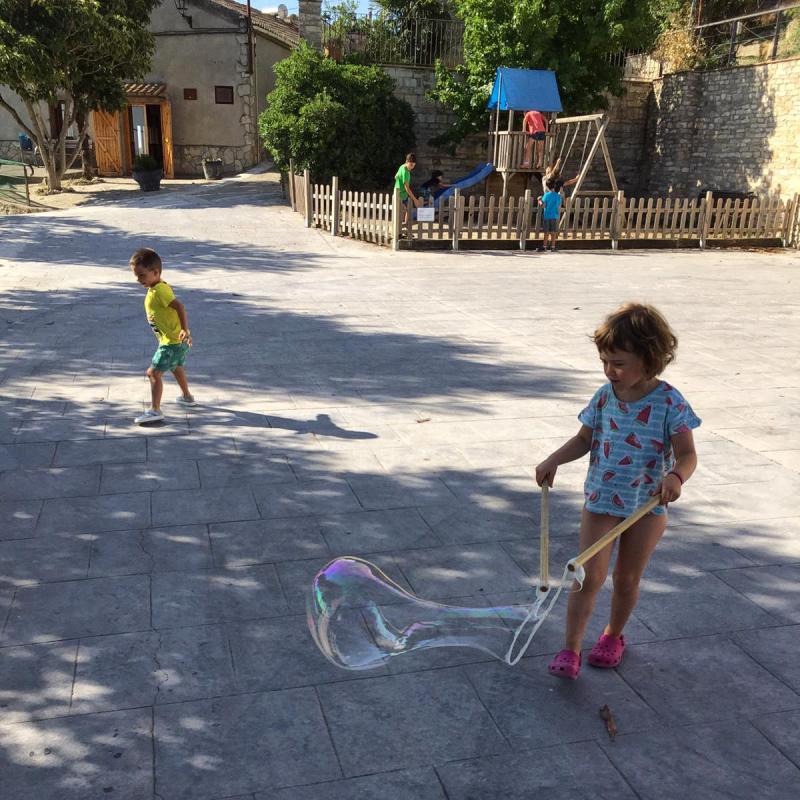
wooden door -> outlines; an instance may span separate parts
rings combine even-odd
[[[172,125],[171,104],[167,101],[161,101],[161,131],[164,177],[169,178],[174,178],[173,140],[172,139]]]
[[[110,113],[101,111],[93,111],[94,135],[98,171],[101,176],[121,176],[123,172],[122,153],[120,143],[120,127],[119,112]]]

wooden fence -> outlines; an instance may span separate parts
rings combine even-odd
[[[329,184],[312,184],[308,170],[300,175],[290,168],[289,187],[292,209],[303,214],[307,227],[316,227],[340,235],[397,249],[419,247],[438,242],[457,249],[466,242],[506,247],[515,243],[521,250],[536,246],[542,239],[542,208],[529,190],[523,197],[465,197],[457,191],[445,201],[428,208],[429,219],[421,219],[411,204],[401,202],[399,193],[358,192],[339,190],[337,177]],[[620,243],[691,244],[704,248],[710,243],[742,244],[779,241],[784,246],[800,246],[800,195],[788,200],[766,197],[741,200],[714,198],[710,192],[701,198],[626,198],[621,190],[613,196],[583,196],[566,200],[559,221],[559,240],[570,246],[574,242],[594,242],[600,247],[618,248]]]

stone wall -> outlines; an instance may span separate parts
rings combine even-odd
[[[655,195],[694,196],[707,189],[776,194],[787,197],[800,190],[800,57],[765,64],[703,72],[675,73],[651,80],[633,78],[623,81],[624,95],[609,98],[606,138],[619,187],[629,195]],[[454,157],[427,142],[444,130],[453,117],[425,96],[435,81],[432,70],[389,66],[386,70],[396,82],[395,94],[409,102],[417,115],[416,126],[418,165],[415,183],[424,181],[432,168],[442,169],[448,177],[458,177],[486,159],[486,137],[478,136],[460,146]],[[602,156],[598,150],[585,185],[589,189],[608,188]],[[582,131],[564,172],[568,177],[576,173],[583,147]]]
[[[7,160],[19,160],[20,156],[19,144],[18,140],[0,140],[0,158]]]
[[[618,187],[631,196],[640,194],[646,190],[646,178],[648,158],[648,129],[652,89],[652,80],[631,79],[623,81],[623,94],[619,97],[609,97],[606,113],[609,121],[606,131],[606,139]],[[607,189],[610,185],[601,152],[598,150],[591,167],[585,187]],[[575,156],[576,161],[580,161],[580,151]],[[575,170],[569,169],[570,176]]]
[[[445,174],[445,178],[451,180],[462,176],[473,170],[477,164],[486,162],[487,148],[486,136],[481,135],[471,137],[461,144],[452,156],[445,147],[430,145],[430,140],[444,132],[454,119],[453,115],[438,104],[427,98],[426,93],[434,86],[435,78],[433,69],[395,66],[386,66],[385,70],[395,82],[395,96],[408,102],[415,112],[415,127],[417,166],[413,178],[415,187],[428,179],[433,169],[441,169]],[[475,188],[482,191],[482,187]]]
[[[708,72],[671,74],[654,82],[648,148],[650,164],[647,190],[658,194],[693,195],[707,189],[777,194],[786,197],[800,191],[800,57],[753,66],[737,67]]]

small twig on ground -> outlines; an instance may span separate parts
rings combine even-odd
[[[431,418],[420,418],[415,421],[418,423],[423,423],[427,422],[431,420]]]
[[[609,707],[606,703],[600,710],[600,717],[605,721],[608,734],[610,739],[613,741],[618,732],[615,720]]]

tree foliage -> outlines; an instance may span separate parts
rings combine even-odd
[[[646,48],[658,33],[658,24],[648,3],[637,0],[453,0],[457,16],[464,20],[464,65],[452,72],[438,66],[436,85],[430,95],[456,114],[458,120],[442,139],[456,143],[469,133],[484,129],[486,124],[486,106],[497,67],[501,66],[552,70],[556,72],[563,104],[569,113],[591,112],[606,106],[606,92],[617,94],[621,91],[622,70],[610,62],[608,56],[621,50]]]
[[[147,30],[150,14],[161,0],[0,0],[0,85],[5,84],[22,99],[27,115],[27,120],[0,93],[0,104],[38,144],[47,170],[50,187],[57,190],[66,169],[65,142],[67,130],[78,121],[82,143],[88,128],[88,112],[95,109],[118,110],[125,104],[123,81],[141,79],[148,69],[154,46],[152,34]],[[62,102],[64,106],[64,123],[58,136],[50,128],[49,121],[42,111],[42,103],[51,106]]]
[[[409,104],[395,97],[391,78],[379,67],[336,63],[302,43],[290,56],[276,64],[276,87],[267,97],[267,108],[259,117],[259,129],[265,144],[280,168],[287,169],[291,157],[297,170],[309,168],[316,179],[326,181],[337,174],[344,185],[362,188],[378,188],[386,185],[406,153],[414,146],[413,112]]]

